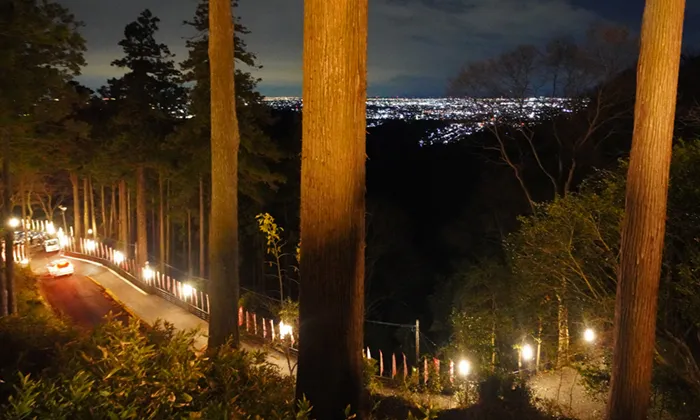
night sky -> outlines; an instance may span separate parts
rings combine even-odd
[[[593,22],[605,21],[626,24],[636,31],[640,25],[644,0],[369,0],[369,51],[368,72],[370,96],[442,96],[447,82],[465,62],[496,55],[505,49],[523,43],[541,43],[558,34],[580,35]],[[168,44],[179,60],[185,59],[184,38],[192,34],[181,23],[194,14],[197,0],[57,0],[70,9],[86,26],[81,30],[88,42],[87,65],[80,80],[92,88],[98,88],[107,78],[119,75],[119,70],[111,67],[110,62],[122,54],[117,42],[122,38],[124,26],[135,19],[143,9],[148,8],[162,20],[158,41]],[[256,53],[264,68],[256,73],[263,79],[259,89],[267,96],[300,96],[301,90],[302,29],[303,0],[240,0],[238,13],[251,32],[246,38],[250,50]],[[686,12],[684,49],[700,52],[700,1],[689,0]]]

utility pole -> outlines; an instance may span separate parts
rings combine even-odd
[[[415,339],[416,361],[416,365],[418,366],[420,362],[420,323],[418,319],[416,320],[415,329]]]

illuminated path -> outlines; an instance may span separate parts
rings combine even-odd
[[[47,295],[47,299],[55,309],[65,313],[80,325],[87,325],[99,315],[101,316],[109,312],[109,303],[103,303],[104,296],[95,289],[97,285],[88,283],[93,282],[103,287],[107,294],[134,316],[151,326],[159,319],[171,323],[178,330],[189,330],[196,329],[202,331],[202,335],[197,337],[195,344],[197,350],[205,349],[207,342],[208,322],[200,318],[156,295],[147,293],[101,264],[77,258],[68,257],[74,262],[75,274],[69,278],[49,280],[52,288]],[[276,351],[266,349],[260,345],[246,340],[241,342],[242,348],[249,351],[268,350],[267,357],[268,362],[279,367],[282,373],[289,373],[288,363],[285,356]],[[30,261],[32,271],[41,276],[46,274],[47,257],[38,255]]]

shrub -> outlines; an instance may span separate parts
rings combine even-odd
[[[209,357],[197,356],[191,349],[196,336],[195,332],[177,332],[169,325],[158,325],[144,332],[136,321],[127,325],[114,321],[109,321],[95,329],[91,334],[61,347],[55,365],[36,376],[23,375],[14,395],[10,397],[0,416],[7,419],[41,418],[64,419],[109,419],[113,418],[130,419],[150,418],[156,419],[201,418],[259,418],[272,419],[305,418],[304,410],[308,411],[308,404],[304,404],[298,418],[294,409],[293,378],[280,376],[277,368],[264,361],[264,355],[225,348]]]

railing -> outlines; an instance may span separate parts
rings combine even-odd
[[[51,222],[36,220],[27,220],[26,225],[27,229],[46,232],[52,235],[57,234],[63,253],[68,256],[83,258],[103,265],[118,273],[123,278],[150,294],[154,294],[176,305],[202,319],[208,321],[210,316],[210,298],[206,291],[199,290],[192,284],[178,280],[153,268],[148,264],[144,267],[139,267],[135,259],[127,257],[123,252],[108,245],[96,238],[79,238],[66,235],[56,230]],[[257,316],[255,313],[239,307],[238,318],[238,323],[242,330],[265,341],[276,343],[291,343],[291,350],[294,351],[295,339],[290,327],[276,320]],[[15,256],[16,261],[27,261],[24,246],[16,246]]]

